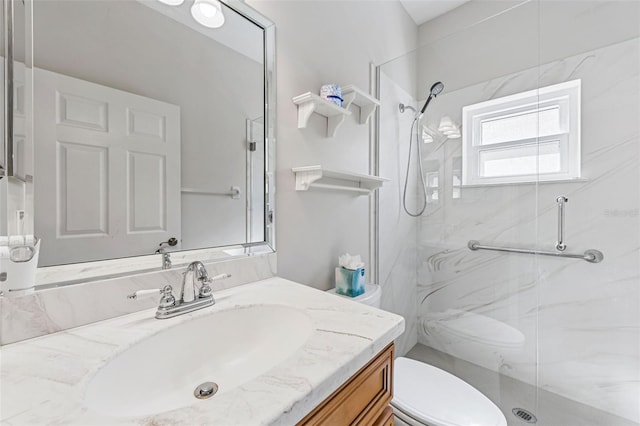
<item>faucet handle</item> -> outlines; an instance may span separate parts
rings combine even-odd
[[[133,300],[143,299],[152,296],[161,294],[162,289],[158,288],[157,289],[141,290],[139,290],[131,294],[127,295],[127,298]]]
[[[161,293],[162,291],[162,296],[159,303],[159,308],[167,308],[175,305],[176,300],[172,293],[172,288],[170,285],[166,285],[162,288]]]
[[[209,284],[209,280],[205,281],[203,281],[202,286],[199,291],[199,296],[200,298],[204,298],[208,297],[212,295],[212,289]]]
[[[211,283],[211,282],[219,280],[228,278],[232,276],[231,274],[223,273],[222,273],[209,278],[208,282]]]
[[[159,307],[166,308],[175,305],[175,298],[172,293],[172,288],[169,284],[161,288],[145,290],[139,290],[127,296],[127,298],[132,300],[136,300],[152,296],[162,295],[159,302]]]
[[[212,290],[209,284],[215,281],[231,277],[231,274],[223,273],[218,275],[201,279],[202,285],[199,292],[199,297],[203,298],[208,297],[212,294]]]

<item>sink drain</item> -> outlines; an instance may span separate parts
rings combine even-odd
[[[520,408],[512,408],[512,413],[521,420],[522,420],[528,423],[536,423],[537,419],[534,414],[524,409]]]
[[[211,397],[217,393],[218,389],[218,385],[213,382],[205,382],[196,387],[194,391],[194,396],[198,399],[207,399]]]

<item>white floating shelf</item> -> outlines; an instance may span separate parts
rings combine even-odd
[[[298,106],[298,128],[306,128],[310,117],[314,112],[327,117],[327,136],[331,137],[335,136],[336,130],[343,121],[346,116],[351,114],[350,111],[322,98],[314,93],[308,92],[293,98],[293,102]]]
[[[359,124],[366,124],[376,108],[380,105],[380,101],[353,85],[342,87],[343,102],[344,108],[347,109],[352,104],[357,105],[360,109]]]
[[[389,181],[389,179],[381,177],[327,169],[319,165],[315,166],[296,167],[292,169],[296,176],[296,191],[305,191],[315,188],[354,192],[363,195],[367,195],[372,191],[382,186],[385,181]],[[326,183],[327,178],[332,183]]]

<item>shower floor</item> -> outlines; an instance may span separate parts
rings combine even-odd
[[[436,350],[421,344],[417,344],[407,353],[406,357],[430,364],[449,372],[463,379],[487,396],[501,409],[507,420],[509,426],[521,426],[530,424],[516,417],[512,412],[512,408],[523,408],[533,413],[537,418],[537,426],[639,426],[635,422],[622,418],[535,387],[523,382],[484,368]],[[537,408],[535,405],[537,391]]]

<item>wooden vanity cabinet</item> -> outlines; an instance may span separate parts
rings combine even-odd
[[[353,425],[370,426],[393,426],[394,422],[391,408],[389,405],[392,399],[394,346],[393,342],[382,351],[302,420],[297,426],[314,426],[318,425],[331,426]]]

